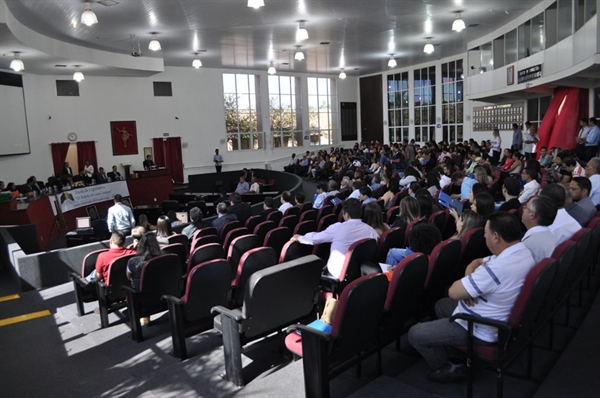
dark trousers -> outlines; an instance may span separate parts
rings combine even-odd
[[[219,173],[221,172],[222,166],[215,166],[216,168],[216,172]]]
[[[587,162],[592,158],[596,156],[598,150],[598,146],[597,145],[595,146],[586,146],[585,149],[585,159],[583,159]]]

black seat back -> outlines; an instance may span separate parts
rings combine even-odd
[[[482,258],[492,255],[486,244],[484,236],[484,229],[480,227],[474,228],[466,232],[461,239],[462,248],[461,249],[461,255],[455,273],[455,278],[458,279],[463,277],[467,265],[476,259]]]
[[[99,249],[101,250],[96,250],[89,253],[85,256],[83,260],[82,265],[81,277],[85,277],[91,273],[95,268],[96,261],[100,253],[108,251],[110,249]]]
[[[110,303],[124,300],[126,295],[121,286],[130,286],[130,282],[126,274],[128,260],[135,257],[135,253],[117,258],[110,263],[107,274],[105,278],[105,283],[107,286],[107,298]]]
[[[229,261],[232,273],[232,277],[235,276],[234,274],[237,270],[240,261],[243,255],[247,252],[251,250],[262,246],[262,242],[258,236],[253,234],[241,236],[235,239],[230,246],[227,256],[228,261]]]
[[[370,274],[355,280],[346,286],[340,297],[332,327],[331,335],[333,339],[330,362],[342,362],[358,354],[376,346],[379,329],[379,323],[382,315],[388,287],[388,280],[384,274]]]
[[[238,237],[251,234],[249,230],[248,229],[244,227],[239,227],[241,228],[236,228],[231,230],[226,236],[223,243],[223,248],[227,253],[229,249],[229,247],[234,239],[238,238]]]
[[[218,259],[225,259],[226,255],[220,243],[214,242],[199,247],[193,252],[188,263],[189,265],[188,269],[191,269],[198,265],[211,260]]]
[[[284,216],[294,215],[298,217],[299,217],[300,213],[300,208],[296,206],[294,206],[289,208],[285,211]]]
[[[217,236],[217,232],[216,228],[212,227],[207,227],[199,229],[194,233],[193,238],[194,239],[204,236],[213,235]]]
[[[172,244],[166,245],[161,248],[162,253],[167,254],[177,254],[180,258],[180,260],[182,264],[186,264],[187,263],[188,251],[186,247],[186,246],[181,243],[174,243]]]
[[[388,252],[390,248],[401,248],[404,241],[404,229],[400,227],[393,227],[384,232],[380,237],[378,244],[378,248],[377,261],[381,263],[385,263]]]
[[[272,230],[268,232],[264,240],[263,246],[269,247],[273,248],[276,252],[278,259],[284,246],[292,237],[292,232],[289,228],[285,227],[280,227]]]
[[[279,225],[279,223],[281,220],[283,216],[283,214],[279,211],[275,211],[270,213],[266,216],[266,221],[272,221],[277,225]]]
[[[231,230],[238,228],[243,227],[243,225],[240,221],[234,220],[224,224],[221,229],[220,232],[219,238],[221,242],[224,242],[227,235]]]
[[[260,247],[246,252],[242,257],[238,266],[236,275],[232,285],[235,287],[233,297],[234,305],[238,306],[242,304],[246,283],[251,276],[256,272],[277,264],[278,258],[274,249],[269,247]]]
[[[304,245],[297,241],[288,241],[282,249],[279,260],[279,263],[282,263],[294,260],[311,254],[313,249],[313,245]]]
[[[317,214],[318,214],[317,210],[313,209],[309,209],[311,210],[307,210],[301,213],[299,221],[300,223],[304,221],[311,220],[316,222],[317,220]]]
[[[160,311],[167,309],[167,303],[161,300],[162,295],[171,295],[175,297],[180,297],[180,286],[182,274],[182,265],[179,258],[176,254],[165,254],[149,260],[143,264],[141,274],[139,292],[138,298],[140,307],[140,312],[141,316],[148,316]]]
[[[205,235],[207,236],[202,236],[197,238],[193,240],[190,251],[192,253],[198,248],[207,244],[213,243],[217,243],[220,244],[220,241],[217,235]]]
[[[182,298],[184,305],[184,317],[189,322],[193,322],[211,316],[211,308],[215,306],[227,306],[229,292],[231,279],[231,269],[228,261],[224,259],[214,259],[200,264],[194,267],[190,272],[187,278],[185,294]]]
[[[290,231],[293,231],[298,223],[298,217],[299,216],[291,214],[293,215],[288,215],[283,217],[280,222],[279,225],[281,227],[286,227],[290,229]]]
[[[294,234],[304,235],[310,232],[316,232],[317,226],[316,222],[313,220],[306,220],[308,221],[299,222],[296,226],[294,230]]]
[[[328,228],[330,226],[338,222],[338,216],[335,214],[331,213],[326,215],[325,215],[319,219],[317,230],[317,232],[321,232]]]
[[[257,225],[266,220],[264,218],[262,215],[255,215],[250,217],[246,220],[245,226],[249,231],[253,232]]]
[[[265,238],[267,233],[267,232],[277,227],[276,223],[272,221],[264,221],[257,225],[254,230],[254,234],[258,236],[263,242]]]
[[[455,268],[457,260],[460,256],[462,246],[460,240],[449,240],[441,242],[434,248],[429,258],[429,267],[427,279],[425,285],[425,298],[424,300],[425,308],[432,308],[436,301],[443,297],[446,288],[454,282]]]
[[[270,267],[254,273],[247,282],[243,300],[242,314],[245,319],[243,328],[247,337],[253,337],[278,328],[288,326],[297,320],[310,314],[316,304],[320,278],[323,267],[323,261],[315,256],[311,255]]]

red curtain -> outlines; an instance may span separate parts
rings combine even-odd
[[[88,160],[93,167],[96,172],[98,170],[96,152],[95,145],[95,141],[89,141],[85,142],[77,142],[78,165],[78,169],[73,171],[74,174],[78,174],[80,170],[82,170]]]
[[[152,139],[153,143],[153,148],[154,154],[153,158],[156,166],[159,167],[165,167],[164,141],[164,139],[162,138],[154,138]]]
[[[573,149],[576,145],[575,138],[578,132],[578,124],[580,112],[580,89],[574,88],[561,87],[556,89],[547,111],[540,125],[539,131],[540,140],[538,147],[546,146],[549,150],[554,147],[559,147],[563,149]],[[538,157],[540,152],[538,150]]]
[[[181,146],[181,137],[170,137],[165,140],[165,154],[166,166],[169,170],[174,181],[177,182],[184,182],[183,173],[182,153]]]
[[[68,152],[69,147],[70,143],[51,143],[51,150],[53,163],[54,175],[58,177],[62,175],[63,168]]]

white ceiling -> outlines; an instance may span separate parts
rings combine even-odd
[[[349,75],[362,75],[386,71],[390,53],[395,53],[399,68],[466,52],[468,43],[500,27],[540,2],[542,0],[265,0],[265,7],[255,10],[246,6],[246,0],[117,0],[117,5],[105,6],[94,1],[92,7],[100,22],[90,28],[80,23],[84,0],[5,0],[9,12],[22,25],[42,35],[62,42],[123,55],[131,54],[132,49],[130,35],[136,35],[140,40],[143,57],[162,58],[165,66],[191,67],[194,50],[205,50],[201,57],[204,67],[235,69],[266,69],[272,59],[279,71],[290,71],[320,73],[336,73],[344,66]],[[72,74],[74,64],[83,64],[87,75],[124,75],[121,71],[82,59],[66,58],[26,44],[4,24],[0,24],[0,68],[8,69],[13,51],[21,51],[27,72],[46,74]],[[305,20],[310,38],[296,44],[295,35],[299,20]],[[468,27],[459,33],[450,30],[456,11],[462,11],[462,17]],[[154,53],[148,50],[151,32],[157,32],[163,50]],[[436,49],[430,56],[422,51],[427,37],[431,37]],[[294,61],[295,45],[301,45],[306,57],[303,61]],[[67,64],[69,68],[56,68],[55,64]]]

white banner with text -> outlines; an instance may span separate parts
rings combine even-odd
[[[130,196],[127,184],[124,180],[110,183],[90,186],[66,191],[48,197],[55,216],[57,213],[54,203],[57,198],[63,213],[71,210],[96,204],[97,203],[112,200],[117,193],[124,197]]]

